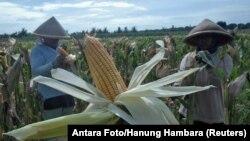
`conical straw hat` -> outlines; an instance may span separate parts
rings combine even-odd
[[[52,17],[46,21],[42,24],[35,30],[33,34],[36,35],[43,37],[59,39],[62,38],[69,38],[68,34],[66,33],[64,29],[61,25],[56,19],[55,17]]]
[[[210,36],[214,36],[216,37],[217,45],[220,46],[230,42],[233,38],[229,33],[220,26],[216,24],[210,20],[208,19],[206,19],[204,20],[194,28],[189,33],[184,40],[184,42],[188,44],[193,46],[197,46],[197,41],[199,37],[199,36],[204,35]]]

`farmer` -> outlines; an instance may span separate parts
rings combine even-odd
[[[225,124],[224,115],[224,102],[222,90],[222,82],[227,80],[230,75],[232,71],[233,66],[232,59],[228,54],[224,53],[221,57],[218,52],[223,51],[219,47],[228,43],[234,38],[221,27],[210,20],[206,19],[201,22],[201,23],[191,30],[184,40],[185,43],[189,45],[194,46],[196,50],[185,55],[181,62],[180,66],[180,70],[184,70],[195,67],[200,67],[205,65],[206,67],[197,73],[193,80],[188,78],[182,81],[180,85],[190,85],[203,86],[212,85],[216,87],[194,94],[194,99],[193,116],[194,124]],[[224,73],[223,77],[216,73],[215,68],[219,69]],[[179,112],[185,112],[185,107],[184,109],[182,105]],[[203,57],[206,56],[206,57],[208,61]]]
[[[63,28],[60,24],[55,18],[56,17],[52,17],[46,21],[42,24],[35,30],[33,34],[38,36],[40,41],[37,46],[32,48],[30,56],[32,73],[33,77],[41,75],[42,76],[51,77],[51,69],[60,68],[64,68],[65,58],[57,51],[59,39],[65,38],[69,38],[69,37]],[[54,89],[49,87],[42,84],[38,84],[37,89],[38,95],[43,105],[43,111],[42,116],[44,120],[53,118],[65,115],[71,114],[74,106],[75,105],[73,97],[72,97]]]

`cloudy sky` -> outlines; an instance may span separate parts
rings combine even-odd
[[[129,28],[135,26],[138,30],[147,29],[159,29],[163,27],[168,28],[173,25],[177,27],[181,26],[196,25],[205,18],[208,18],[216,22],[219,21],[225,21],[228,23],[245,23],[250,22],[250,0],[0,0],[0,34],[7,33],[12,33],[16,31],[20,31],[22,27],[28,30],[28,32],[32,32],[42,23],[52,16],[55,16],[65,29],[71,33],[76,31],[89,30],[93,27],[100,28],[107,27],[109,31],[116,30],[118,26],[123,27],[127,26]]]

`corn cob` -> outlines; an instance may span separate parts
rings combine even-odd
[[[58,47],[58,49],[59,53],[65,57],[66,57],[70,54],[68,52],[61,47]]]
[[[105,49],[103,45],[95,38],[87,35],[85,41],[85,53],[87,61],[94,83],[98,89],[100,89],[105,95],[108,99],[113,101],[115,98],[120,92],[119,93],[118,83],[121,87],[122,91],[126,91],[126,86],[111,57]]]

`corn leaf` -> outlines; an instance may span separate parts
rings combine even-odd
[[[156,44],[163,48],[166,48],[164,46],[164,42],[161,40],[156,40],[156,42],[155,40]]]
[[[214,86],[207,86],[203,87],[195,86],[188,86],[186,87],[163,87],[155,88],[147,90],[138,91],[140,90],[138,90],[135,92],[130,91],[130,93],[125,93],[120,95],[116,98],[118,99],[122,97],[174,97],[181,96],[198,92],[205,90],[206,90],[213,87]]]
[[[149,83],[142,85],[136,87],[132,89],[127,90],[129,91],[124,92],[117,96],[117,98],[120,96],[130,93],[130,92],[133,93],[140,91],[154,89],[152,88],[156,88],[166,85],[179,81],[191,74],[199,70],[199,68],[192,68],[194,69],[184,70],[186,71],[181,71],[171,75],[165,77]]]
[[[109,101],[103,98],[93,95],[90,93],[83,91],[80,90],[74,87],[62,82],[58,81],[54,79],[49,78],[41,76],[37,76],[39,77],[35,77],[32,81],[34,81],[45,85],[70,95],[83,100],[88,102],[93,103],[98,105],[102,105],[102,106],[107,104],[111,101]]]
[[[160,109],[163,113],[167,121],[167,124],[171,124],[178,125],[179,123],[172,112],[166,104],[161,100],[157,98],[155,98],[151,97],[147,99],[151,100],[155,107],[159,108],[159,111]]]
[[[137,67],[134,72],[132,76],[131,80],[129,84],[128,89],[131,89],[141,84],[145,78],[154,66],[162,59],[163,59],[165,52],[165,50],[164,49],[160,49],[160,50],[151,60],[146,63],[142,65]]]
[[[102,92],[92,85],[83,80],[82,79],[71,72],[67,71],[63,69],[58,68],[56,69],[51,70],[51,73],[52,77],[56,79],[70,84],[78,87],[88,91],[93,94],[100,95],[98,96],[105,97],[105,96]]]
[[[116,101],[116,102],[121,104],[125,106],[135,120],[137,122],[134,124],[168,124],[167,120],[164,115],[162,111],[157,107],[155,107],[153,102],[144,97],[143,98],[129,97],[123,97]]]
[[[129,123],[130,124],[135,124],[136,122],[133,117],[132,117],[123,110],[117,106],[113,104],[110,103],[106,109],[113,113],[119,117],[123,119]]]
[[[57,118],[36,123],[24,126],[24,127],[5,133],[3,134],[5,135],[12,136],[19,140],[37,139],[52,138],[50,137],[66,136],[67,134],[67,126],[70,124],[92,124],[114,124],[118,121],[118,117],[117,117],[112,113],[109,112],[105,110],[100,110],[97,112],[84,112],[79,114],[75,114]]]
[[[198,57],[200,57],[201,61],[210,66],[214,68],[215,68],[215,66],[213,62],[212,62],[210,58],[208,58],[209,54],[205,51],[199,51],[197,54]]]

